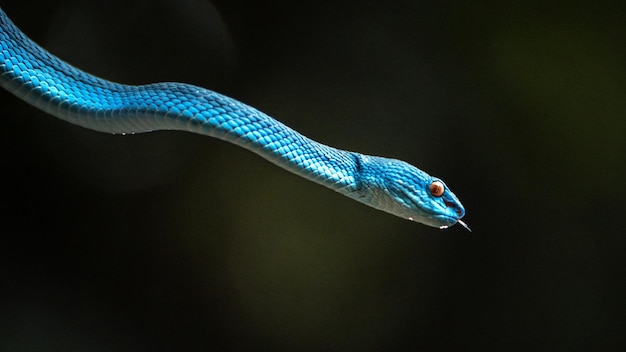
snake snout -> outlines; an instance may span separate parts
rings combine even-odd
[[[444,199],[444,203],[448,208],[452,208],[456,213],[458,218],[462,218],[465,214],[465,211],[463,207],[458,205],[457,203],[445,200]]]

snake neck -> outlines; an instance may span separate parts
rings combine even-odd
[[[127,134],[160,130],[183,130],[211,136],[236,144],[254,152],[287,170],[346,195],[352,194],[357,188],[359,158],[357,154],[341,150],[313,141],[255,108],[213,91],[187,84],[177,83],[159,83],[140,86],[125,85],[101,79],[74,67],[51,54],[24,35],[0,9],[0,84],[9,91],[38,108],[68,122],[96,131]]]

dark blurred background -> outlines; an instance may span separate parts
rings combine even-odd
[[[369,208],[280,169],[248,151],[211,138],[176,131],[117,137],[85,130],[39,112],[4,91],[0,92],[3,154],[2,241],[0,245],[0,351],[390,351],[413,350],[552,351],[614,351],[626,348],[625,254],[626,168],[626,33],[624,5],[608,1],[362,1],[133,0],[101,1],[0,1],[0,5],[23,31],[61,58],[89,72],[119,82],[137,84],[164,81],[189,82],[227,94],[268,113],[308,136],[336,147],[403,159],[445,180],[466,206],[470,235],[458,226],[442,231],[403,220]]]

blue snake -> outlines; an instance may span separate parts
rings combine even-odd
[[[115,83],[94,76],[72,66],[51,54],[32,41],[16,27],[0,8],[0,85],[28,103],[62,120],[96,131],[120,134],[147,132],[157,130],[182,130],[218,138],[235,144],[256,153],[284,169],[334,190],[346,196],[372,207],[406,219],[442,229],[458,223],[470,230],[460,219],[466,214],[464,208],[458,199],[442,181],[403,161],[342,150],[325,145],[306,137],[262,112],[236,100],[210,90],[184,83],[159,83],[135,86]]]

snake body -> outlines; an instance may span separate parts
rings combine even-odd
[[[230,142],[254,152],[283,168],[365,204],[400,217],[435,227],[445,228],[459,222],[466,212],[457,198],[442,181],[403,161],[342,150],[322,144],[304,136],[262,112],[239,101],[207,89],[183,83],[159,83],[135,86],[111,82],[94,76],[72,66],[51,54],[32,41],[16,27],[0,8],[0,85],[18,97],[38,108],[63,120],[95,131],[126,134],[162,130],[182,130],[218,138]]]

